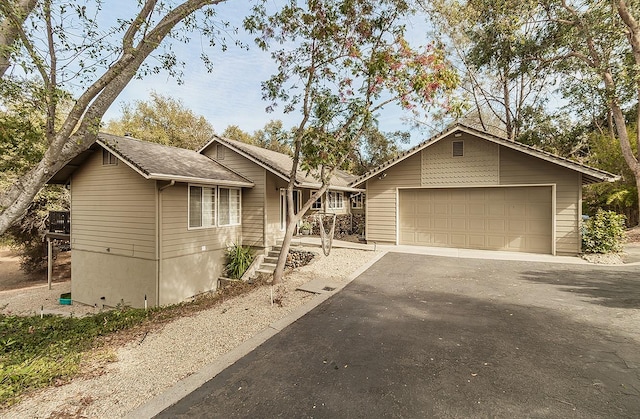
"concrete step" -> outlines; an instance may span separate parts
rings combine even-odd
[[[270,275],[271,274],[273,274],[275,270],[275,268],[273,269],[268,269],[264,268],[260,267],[262,268],[256,270],[256,272],[257,272]]]
[[[276,258],[277,259],[279,257],[280,253],[279,251],[275,251],[271,250],[272,251],[269,251],[267,256],[266,257]]]
[[[276,264],[279,257],[279,253],[278,255],[271,256],[271,255],[265,257],[264,259],[264,263],[275,264]]]
[[[271,269],[275,270],[276,266],[276,263],[262,263],[260,267],[262,269]]]

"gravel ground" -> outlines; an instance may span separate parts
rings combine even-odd
[[[294,290],[311,279],[322,278],[328,281],[342,282],[353,272],[376,256],[375,252],[333,248],[329,257],[325,257],[318,248],[305,249],[319,254],[310,265],[297,269],[285,278],[286,291],[284,295],[282,307],[270,304],[270,287],[263,287],[241,296],[230,299],[213,308],[189,317],[177,319],[160,329],[101,356],[112,361],[95,368],[90,377],[77,378],[67,385],[45,389],[37,392],[11,408],[0,412],[0,418],[72,418],[77,417],[108,418],[121,417],[234,348],[310,299],[312,294]],[[63,292],[61,286],[55,293]]]

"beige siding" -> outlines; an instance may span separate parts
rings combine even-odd
[[[396,243],[396,188],[401,187],[411,187],[420,186],[421,168],[421,157],[419,153],[408,158],[399,164],[383,171],[387,175],[383,178],[375,177],[367,181],[366,216],[366,240],[371,241]]]
[[[214,159],[218,159],[217,147],[224,147],[223,158],[218,161],[233,170],[250,180],[256,185],[252,188],[247,188],[243,189],[242,198],[242,228],[243,244],[251,246],[264,247],[264,221],[265,219],[264,208],[266,173],[265,169],[239,154],[223,145],[219,145],[216,147],[209,147],[204,154]]]
[[[556,222],[556,253],[576,255],[580,250],[579,227],[580,210],[579,206],[580,196],[580,178],[578,173],[539,159],[503,147],[500,151],[500,181],[501,185],[518,184],[556,184],[556,206],[555,210]]]
[[[71,206],[72,230],[71,234],[73,250],[82,250],[113,255],[119,255],[144,259],[156,259],[155,241],[156,231],[156,220],[155,216],[156,200],[155,181],[146,180],[140,175],[120,161],[114,166],[102,166],[102,153],[95,153],[72,178],[72,202]]]
[[[475,185],[496,185],[499,181],[499,145],[467,135],[459,137],[452,137],[443,139],[422,151],[422,161],[421,180],[422,186]],[[456,157],[452,156],[453,141],[463,141],[464,155]]]
[[[161,305],[179,302],[199,293],[215,289],[218,277],[222,274],[225,262],[225,248],[235,243],[241,243],[242,237],[242,225],[192,229],[188,229],[188,185],[181,183],[170,187],[161,192],[161,216],[162,226],[160,239],[161,243],[160,247],[162,258],[160,269],[159,299]]]
[[[161,192],[162,214],[161,248],[163,260],[190,255],[220,250],[235,243],[240,243],[242,236],[241,226],[229,226],[193,229],[188,229],[188,184],[177,184]]]

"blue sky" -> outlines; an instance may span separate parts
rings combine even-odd
[[[178,58],[186,62],[184,70],[184,84],[180,85],[172,78],[166,74],[148,76],[141,80],[133,80],[118,97],[105,116],[104,121],[120,116],[122,104],[149,98],[149,93],[153,91],[182,100],[185,106],[198,115],[203,115],[219,134],[229,125],[237,125],[245,131],[252,132],[261,128],[271,119],[281,119],[287,128],[297,124],[299,117],[296,113],[284,114],[278,111],[270,113],[265,112],[266,103],[261,99],[261,82],[267,79],[276,69],[267,52],[261,51],[253,45],[250,36],[241,31],[237,37],[249,45],[249,51],[236,47],[230,40],[228,50],[223,52],[219,47],[208,48],[208,42],[194,35],[189,45],[175,44]],[[242,19],[248,12],[247,2],[231,1],[215,7],[220,19],[230,21],[233,26],[241,27]],[[384,131],[407,130],[410,126],[403,122],[403,117],[408,116],[396,107],[389,107],[380,113],[380,129]],[[424,17],[415,17],[408,25],[409,37],[419,45],[428,44],[428,29]],[[208,53],[214,64],[213,73],[208,73],[199,56],[204,51]],[[424,133],[413,132],[412,145],[424,139]],[[127,16],[127,10],[113,9],[110,14]]]

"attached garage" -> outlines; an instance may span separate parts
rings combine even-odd
[[[581,217],[582,185],[616,180],[617,176],[547,152],[459,124],[457,124],[360,177],[351,186],[367,187],[366,215],[366,240],[370,242],[406,245],[462,248],[550,254],[576,255],[581,251],[580,223]]]
[[[520,187],[431,188],[407,189],[399,189],[399,244],[493,250],[501,250],[536,253],[553,253],[553,186],[526,186]]]

